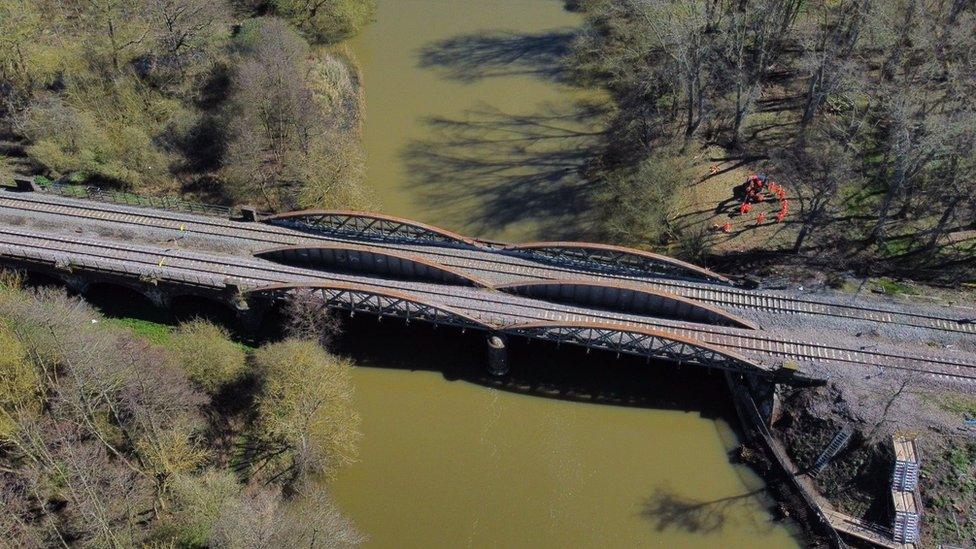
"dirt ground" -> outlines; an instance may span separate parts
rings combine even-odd
[[[774,219],[779,207],[778,201],[769,200],[760,204],[753,204],[749,213],[743,215],[738,211],[742,199],[736,197],[735,188],[742,186],[752,172],[751,164],[737,159],[726,159],[727,153],[719,147],[710,147],[697,155],[692,170],[696,180],[682,189],[671,212],[670,218],[674,230],[679,233],[707,229],[708,242],[714,254],[721,255],[757,249],[773,250],[786,248],[791,245],[796,235],[795,226],[788,222],[794,219],[795,213],[788,215],[785,223],[775,223]],[[787,199],[795,209],[796,197],[785,184]],[[761,211],[768,217],[765,223],[759,224],[756,218]],[[725,233],[718,229],[728,222],[732,225],[730,233]]]
[[[854,426],[855,433],[847,447],[815,479],[816,487],[839,511],[890,527],[893,515],[890,487],[894,459],[890,436],[897,433],[915,435],[921,459],[920,490],[924,504],[922,534],[923,548],[943,544],[961,547],[976,547],[976,426],[967,425],[966,420],[976,417],[976,396],[929,385],[924,379],[897,375],[873,376],[852,375],[849,370],[838,372],[829,385],[813,389],[782,389],[782,414],[774,426],[774,434],[784,442],[799,468],[809,467],[843,424]]]

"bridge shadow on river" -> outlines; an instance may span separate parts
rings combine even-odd
[[[448,381],[463,381],[514,393],[585,403],[689,411],[710,418],[733,418],[734,411],[728,398],[724,375],[697,367],[685,367],[623,355],[618,358],[612,353],[595,350],[589,353],[581,347],[510,338],[507,343],[510,371],[504,376],[496,377],[487,372],[487,349],[485,333],[470,331],[463,334],[457,329],[415,324],[407,325],[391,318],[378,323],[374,318],[344,319],[344,333],[336,341],[335,350],[356,359],[357,364],[376,367],[440,372]]]

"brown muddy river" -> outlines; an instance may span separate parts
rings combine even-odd
[[[697,372],[685,372],[676,379],[657,375],[671,367],[536,346],[530,351],[513,351],[513,374],[500,388],[479,377],[484,361],[480,337],[453,338],[449,330],[419,333],[388,327],[352,344],[351,354],[363,358],[354,375],[364,437],[359,461],[343,470],[331,485],[340,505],[370,538],[369,547],[798,547],[793,531],[771,517],[761,480],[744,467],[730,463],[728,452],[737,445],[736,435],[722,416],[728,413],[717,375],[701,381]],[[584,101],[596,97],[560,84],[557,66],[579,17],[564,11],[557,0],[380,0],[378,18],[353,44],[363,66],[367,103],[366,141],[370,181],[385,211],[484,237],[518,240],[572,236],[569,221],[581,219],[573,198],[577,169],[597,125]]]

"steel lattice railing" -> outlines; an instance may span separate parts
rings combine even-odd
[[[408,321],[415,320],[440,325],[447,325],[464,329],[491,330],[491,326],[473,317],[445,306],[432,304],[414,296],[373,288],[341,285],[329,286],[281,286],[255,288],[249,293],[277,299],[285,299],[296,293],[307,292],[318,298],[323,306],[331,309],[370,314],[380,317],[395,317]]]
[[[552,246],[512,246],[505,249],[504,253],[565,267],[590,271],[637,276],[656,276],[677,279],[697,280],[727,284],[728,280],[721,276],[667,257],[641,253],[602,245],[574,246],[554,245]]]
[[[353,212],[308,212],[310,213],[289,214],[268,218],[264,222],[270,224],[298,230],[365,240],[418,243],[451,246],[474,247],[473,241],[455,234],[418,223],[391,217]]]
[[[661,359],[683,364],[691,364],[723,369],[756,373],[768,373],[767,369],[744,358],[710,348],[704,344],[669,338],[662,334],[631,331],[611,326],[596,326],[533,325],[524,327],[514,326],[502,329],[507,333],[514,335],[577,345],[620,353],[642,356],[651,359]]]

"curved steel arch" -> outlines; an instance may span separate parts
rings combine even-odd
[[[411,220],[375,213],[340,210],[303,210],[280,214],[264,218],[261,222],[309,232],[368,240],[402,242],[473,248],[483,248],[475,240],[447,230]]]
[[[691,364],[740,372],[770,375],[774,373],[771,369],[736,353],[723,349],[702,341],[654,330],[610,323],[588,323],[535,322],[501,327],[499,331],[514,335],[571,344],[615,352],[666,360],[683,364]]]
[[[410,294],[387,289],[363,285],[336,283],[284,283],[263,286],[247,290],[245,295],[260,295],[274,299],[282,299],[295,291],[306,290],[316,294],[323,299],[323,306],[334,309],[391,317],[428,322],[440,325],[448,325],[466,329],[491,330],[496,327],[448,306],[429,302]]]
[[[254,252],[254,256],[289,265],[305,265],[315,267],[322,267],[387,276],[394,278],[429,281],[439,283],[489,288],[490,283],[456,269],[414,255],[348,244],[337,243],[328,245],[275,247]]]
[[[597,282],[581,280],[529,280],[494,286],[500,291],[553,302],[596,307],[621,312],[653,316],[658,316],[694,322],[737,327],[755,330],[759,327],[750,321],[716,307],[670,293],[642,288],[635,285],[613,281]]]
[[[707,269],[663,255],[625,247],[593,243],[556,241],[558,242],[539,242],[511,245],[501,249],[502,253],[524,257],[544,262],[592,271],[641,276],[656,276],[714,282],[731,285],[732,281],[726,277]]]

